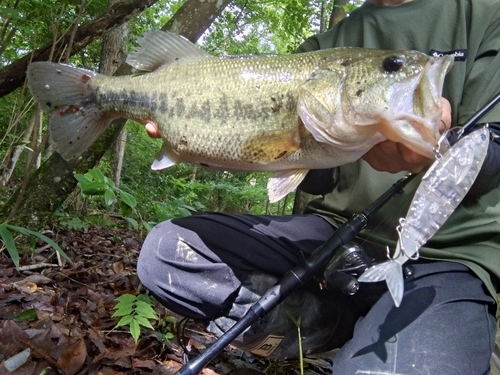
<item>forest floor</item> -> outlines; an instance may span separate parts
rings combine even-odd
[[[94,227],[83,230],[48,231],[44,234],[55,240],[71,258],[72,263],[62,260],[60,265],[54,250],[43,243],[38,243],[34,255],[28,254],[22,257],[20,270],[16,270],[6,251],[0,252],[0,375],[79,374],[117,375],[146,374],[172,374],[179,369],[186,358],[190,359],[196,356],[215,340],[200,325],[190,321],[184,324],[180,318],[153,300],[153,306],[159,320],[150,320],[154,329],[142,328],[138,342],[134,341],[127,326],[114,328],[121,317],[112,317],[118,297],[125,294],[137,295],[146,292],[137,278],[136,267],[142,240],[136,232],[123,229],[106,229]],[[298,362],[265,360],[229,346],[202,371],[204,375],[228,374],[235,375],[270,374],[301,374]],[[304,374],[327,374],[330,361],[328,357],[305,360]],[[174,336],[166,340],[165,335],[170,333]]]

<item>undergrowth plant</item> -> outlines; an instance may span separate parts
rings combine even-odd
[[[301,325],[301,318],[300,316],[297,320],[290,312],[287,312],[287,314],[292,321],[296,326],[297,327],[298,339],[299,353],[300,373],[302,375],[304,375],[304,361],[303,357],[302,340],[300,325]]]
[[[4,247],[7,251],[13,262],[16,268],[18,268],[20,259],[18,250],[15,244],[14,235],[11,233],[16,232],[22,235],[29,236],[33,236],[38,238],[54,248],[59,254],[65,258],[70,262],[72,261],[65,252],[52,240],[48,237],[41,233],[21,227],[8,224],[4,223],[0,225],[0,236],[3,242]],[[0,249],[1,252],[4,249]]]
[[[177,217],[182,217],[190,215],[198,209],[188,205],[182,200],[178,199],[171,199],[161,204],[157,204],[157,216],[152,220],[143,220],[141,214],[137,209],[137,201],[134,195],[128,193],[117,187],[111,179],[107,177],[98,169],[94,168],[83,174],[74,174],[83,197],[102,196],[104,205],[108,210],[116,202],[119,196],[119,204],[122,217],[130,224],[133,229],[138,230],[141,224],[149,232],[157,222]],[[139,223],[134,217],[139,218]]]
[[[130,332],[136,343],[140,336],[140,326],[142,326],[154,330],[154,329],[149,320],[158,320],[158,316],[154,310],[151,299],[146,294],[140,294],[137,296],[130,294],[124,294],[117,298],[118,302],[114,307],[115,311],[112,317],[121,317],[121,318],[114,328],[125,326],[129,326]]]
[[[174,337],[174,333],[177,323],[175,316],[168,315],[161,319],[156,313],[153,308],[153,302],[151,298],[144,294],[140,294],[136,296],[131,294],[125,294],[117,298],[118,302],[114,308],[115,311],[112,317],[122,317],[113,329],[124,326],[128,326],[131,334],[135,341],[137,342],[140,336],[141,326],[148,328],[154,331],[162,342],[168,341]],[[149,320],[155,321],[156,330]]]

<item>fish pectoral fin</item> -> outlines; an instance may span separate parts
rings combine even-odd
[[[391,260],[368,268],[358,279],[359,282],[377,282],[385,280],[396,307],[400,306],[403,297],[404,289],[404,285],[402,265],[395,261]]]
[[[182,59],[191,58],[204,58],[212,56],[188,40],[176,34],[166,31],[156,30],[145,33],[137,40],[140,46],[136,51],[132,52],[127,56],[126,63],[139,70],[146,71],[153,71],[162,65],[169,64]]]
[[[250,162],[258,164],[268,164],[277,161],[289,153],[296,151],[300,148],[300,138],[298,128],[296,129],[276,130],[265,132],[251,138],[244,143],[242,147],[242,155],[244,159]]]
[[[151,170],[159,170],[167,168],[172,166],[181,162],[180,158],[172,152],[171,147],[166,143],[164,143],[161,149],[156,158],[151,166]]]
[[[307,169],[296,169],[294,170],[287,170],[279,171],[275,172],[268,182],[267,186],[269,201],[272,203],[279,201],[281,199],[296,188],[302,181],[305,177],[309,170]]]

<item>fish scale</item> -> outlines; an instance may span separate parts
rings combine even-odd
[[[294,189],[311,169],[330,168],[357,160],[375,144],[389,138],[395,140],[424,155],[430,155],[437,141],[441,106],[440,98],[444,77],[453,62],[451,57],[432,57],[416,51],[388,51],[353,48],[342,48],[279,56],[253,56],[213,57],[186,40],[172,33],[158,31],[148,33],[138,40],[140,47],[129,55],[126,61],[139,71],[131,76],[110,77],[67,65],[38,62],[28,66],[28,85],[32,94],[49,117],[51,139],[59,153],[67,159],[77,157],[93,143],[115,117],[123,117],[156,126],[164,143],[151,168],[159,170],[184,161],[218,169],[237,171],[276,171],[268,185],[270,200],[276,201]],[[427,95],[425,99],[415,97],[415,93]]]

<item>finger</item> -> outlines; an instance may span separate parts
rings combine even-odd
[[[442,109],[442,113],[440,127],[440,133],[444,133],[443,132],[451,127],[452,118],[451,113],[451,106],[450,102],[446,99],[445,98],[441,98]]]
[[[159,132],[159,129],[157,124],[151,121],[148,121],[145,125],[145,129],[148,135],[153,138],[160,138],[161,136]]]
[[[407,171],[415,174],[420,172],[425,167],[431,164],[434,161],[413,151],[401,144],[390,141],[384,141],[371,148],[362,158],[374,169],[378,171],[383,171],[391,173],[397,173],[403,171]]]

